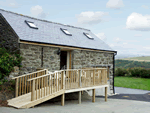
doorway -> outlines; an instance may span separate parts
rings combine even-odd
[[[71,69],[71,51],[63,51],[62,49],[60,56],[60,70],[67,69]]]
[[[60,70],[67,69],[67,51],[61,51],[60,58]]]

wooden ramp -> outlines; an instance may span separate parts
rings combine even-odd
[[[8,105],[18,108],[28,108],[33,107],[38,104],[56,97],[60,95],[62,95],[62,105],[64,105],[64,97],[65,93],[68,93],[75,92],[79,91],[79,103],[81,103],[81,91],[86,90],[92,89],[93,90],[93,94],[92,99],[93,97],[93,102],[95,102],[95,89],[105,87],[105,99],[107,102],[107,86],[108,88],[107,79],[108,73],[106,68],[93,68],[89,69],[76,69],[62,70],[56,71],[53,73],[48,73],[48,70],[46,69],[31,73],[13,78],[14,79],[16,80],[16,97],[12,99],[8,100]]]
[[[45,101],[49,100],[65,93],[65,91],[63,90],[61,90],[59,91],[49,95],[46,95],[43,97],[33,101],[31,101],[31,92],[20,96],[9,100],[6,101],[8,101],[8,105],[12,106],[16,108],[29,108],[41,103]],[[41,95],[44,95],[44,88],[41,90],[43,90],[43,94]],[[39,90],[38,91],[39,93]]]

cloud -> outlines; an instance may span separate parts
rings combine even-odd
[[[96,36],[105,42],[106,42],[107,39],[105,33],[99,33],[97,34],[96,35]]]
[[[112,49],[117,51],[117,53],[122,54],[126,54],[124,53],[129,54],[133,54],[138,55],[136,54],[143,55],[150,55],[150,46],[145,46],[145,47],[141,45],[137,44],[132,44],[134,43],[130,44],[129,44],[125,42],[124,43],[120,42],[122,43],[110,43],[109,46],[113,48]]]
[[[117,9],[121,9],[119,8],[124,7],[123,1],[121,0],[109,0],[106,5],[107,8]]]
[[[16,8],[20,5],[14,0],[7,0],[3,1],[0,1],[0,5],[3,6],[14,8]]]
[[[149,9],[149,7],[145,5],[140,6],[145,9]]]
[[[43,10],[41,6],[37,5],[32,7],[31,8],[30,10],[32,15],[39,18],[45,18],[47,15]]]
[[[138,37],[142,37],[142,34],[136,34],[133,36]]]
[[[127,45],[129,43],[124,42],[126,43],[123,43],[123,45]]]
[[[145,49],[150,50],[150,46],[146,47],[142,47]]]
[[[121,42],[121,39],[117,37],[115,39],[114,37],[114,42],[118,43]]]
[[[110,14],[107,12],[100,12],[102,11],[95,12],[89,11],[87,12],[82,12],[81,14],[77,15],[76,16],[77,20],[79,24],[90,25],[92,25],[97,24],[106,20],[107,19],[102,18],[108,15]]]
[[[150,15],[145,15],[143,16],[142,14],[136,13],[135,12],[133,13],[129,16],[128,17],[126,23],[126,28],[131,30],[146,31],[150,31]]]
[[[111,47],[112,47],[116,46],[113,44],[108,45]]]
[[[124,12],[120,11],[117,13],[114,14],[122,14]]]
[[[145,38],[147,39],[143,39],[146,40],[150,40],[150,38]]]

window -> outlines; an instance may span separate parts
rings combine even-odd
[[[95,39],[87,33],[85,33],[83,32],[84,35],[90,39]]]
[[[70,34],[69,31],[66,29],[59,28],[67,35],[68,35],[72,36],[71,32]]]
[[[26,24],[31,28],[38,29],[36,25],[32,22],[28,21],[25,20]]]

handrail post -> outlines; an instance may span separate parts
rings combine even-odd
[[[107,79],[111,78],[109,76],[109,71],[110,67],[108,65],[107,70]]]
[[[82,83],[81,79],[82,73],[82,69],[80,70],[79,79],[79,83],[80,89],[82,87]]]
[[[18,97],[18,78],[16,78],[16,82],[15,91],[15,93],[16,91],[15,96]]]
[[[35,95],[35,79],[30,82],[32,82],[32,86],[31,97],[31,101],[34,101],[35,97],[34,99]]]
[[[65,89],[65,71],[63,71],[63,89]]]
[[[106,70],[105,81],[106,85],[107,83],[107,75],[108,73],[106,68]]]
[[[48,69],[46,69],[46,74],[48,74]]]
[[[93,71],[93,85],[95,85],[95,68]]]

